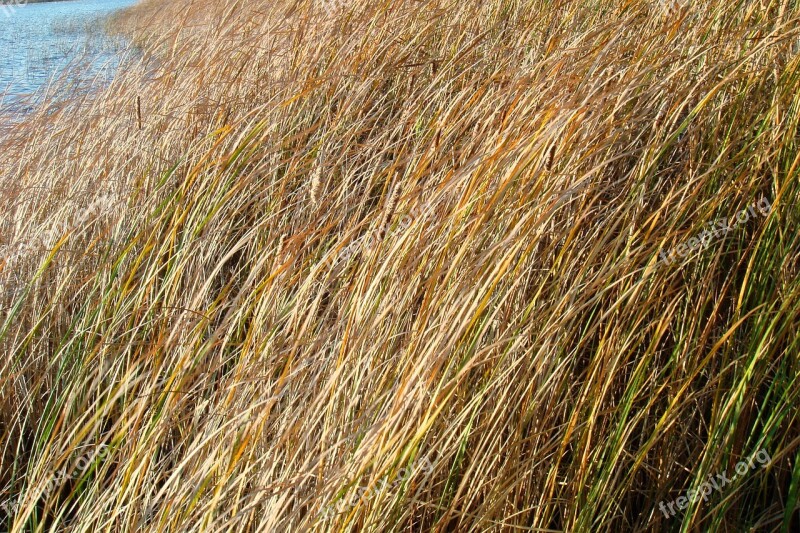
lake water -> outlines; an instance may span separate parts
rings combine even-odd
[[[104,32],[103,18],[115,11],[134,4],[137,0],[72,0],[21,5],[0,6],[0,104],[10,105],[44,89],[51,80],[67,67],[79,64],[84,66],[82,79],[69,81],[101,82],[114,73],[121,51],[127,48],[127,43],[120,37],[111,37]]]

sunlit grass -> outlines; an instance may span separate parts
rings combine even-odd
[[[799,198],[800,23],[795,2],[702,2],[669,14],[659,2],[528,1],[456,2],[348,2],[332,17],[319,2],[149,1],[116,18],[113,25],[143,49],[107,88],[44,107],[2,136],[3,243],[43,242],[2,270],[2,498],[16,498],[21,507],[5,524],[12,531],[653,531],[789,531],[797,527],[800,366]],[[764,448],[772,463],[668,519],[657,508]],[[664,266],[658,257],[764,196],[773,207],[701,251]],[[101,443],[110,448],[90,469],[41,497],[54,472]],[[122,199],[113,209],[93,209],[99,195]],[[385,489],[404,467],[415,474]]]

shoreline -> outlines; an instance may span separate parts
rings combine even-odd
[[[79,59],[93,65],[90,78],[100,73],[105,77],[112,72],[113,68],[100,66],[109,61],[117,62],[120,53],[129,43],[120,32],[109,32],[108,19],[123,9],[135,5],[134,1],[123,0],[99,1],[79,3],[72,0],[0,0],[0,24],[10,32],[19,34],[13,42],[16,46],[0,65],[0,88],[3,92],[0,101],[3,125],[28,112],[17,105],[40,90],[50,77],[71,62]],[[29,11],[20,10],[28,3],[73,3],[62,7],[46,6]],[[90,19],[98,22],[88,26],[85,21]],[[0,42],[11,44],[10,40],[5,36]],[[32,29],[37,26],[41,27],[41,31]],[[6,120],[6,112],[12,115]]]

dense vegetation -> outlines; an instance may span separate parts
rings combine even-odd
[[[0,172],[3,186],[0,393],[0,515],[6,530],[21,531],[789,531],[796,527],[800,475],[800,280],[799,208],[800,8],[795,0],[670,2],[636,0],[330,1],[147,0],[112,22],[139,47],[110,86],[44,104],[0,138]]]

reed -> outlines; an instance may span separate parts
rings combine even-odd
[[[800,92],[800,8],[794,0],[702,1],[667,10],[660,2],[603,0],[371,1],[346,2],[201,0],[148,0],[112,20],[109,31],[128,35],[135,46],[112,82],[87,93],[56,84],[41,105],[0,136],[1,243],[38,242],[3,266],[0,378],[1,496],[15,511],[1,519],[9,531],[793,531],[798,527],[800,351],[800,248],[798,199]],[[715,221],[766,197],[771,209],[687,256],[659,262],[659,253],[687,243]],[[772,461],[667,517],[659,510],[763,450]],[[106,448],[86,469],[53,485],[54,474],[99,445]],[[114,209],[94,209],[101,194],[115,199]]]

